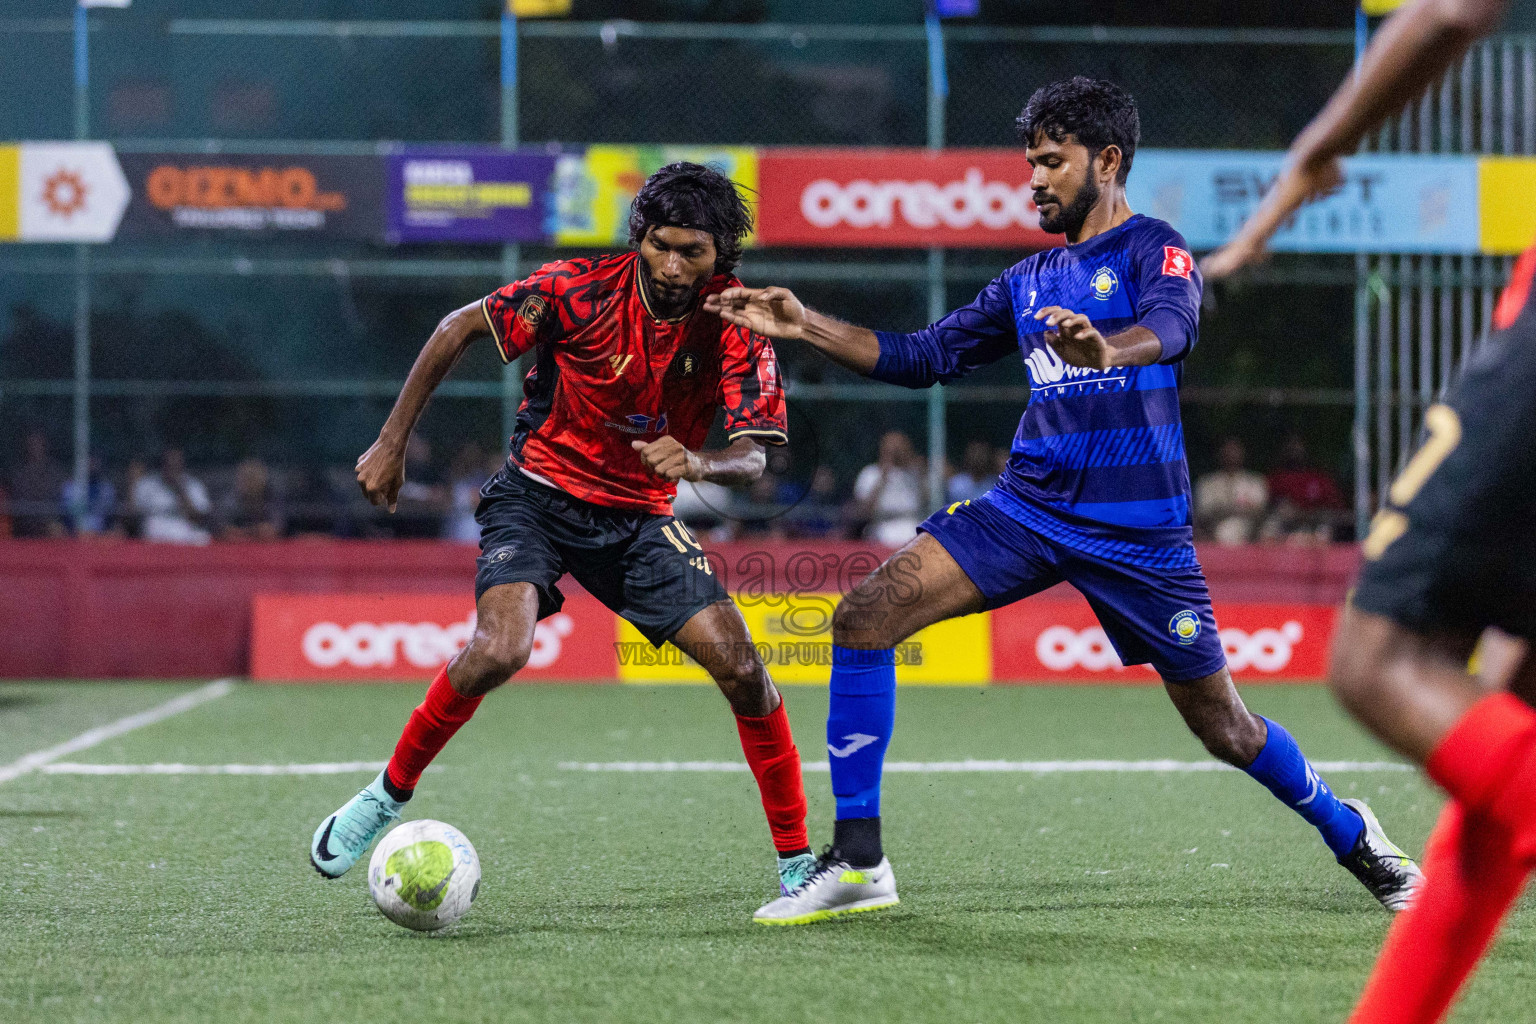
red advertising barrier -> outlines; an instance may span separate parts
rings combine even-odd
[[[1159,678],[1149,666],[1123,667],[1087,602],[1071,591],[1063,589],[992,612],[993,681],[1157,683]],[[1316,681],[1325,677],[1336,611],[1330,605],[1217,603],[1215,610],[1220,635],[1233,676],[1241,681]]]
[[[856,247],[911,247],[954,246],[1041,249],[1062,243],[1062,237],[1041,231],[1030,185],[1031,170],[1021,150],[947,150],[936,153],[919,149],[767,149],[759,157],[758,241],[763,245]]]
[[[344,594],[257,594],[252,605],[251,677],[262,681],[307,681],[419,680],[436,672],[466,644],[474,631],[475,611],[472,591],[461,594],[356,593]],[[615,616],[593,597],[579,590],[568,594],[561,611],[537,624],[530,659],[517,678],[526,681],[615,681],[618,673],[614,646]]]

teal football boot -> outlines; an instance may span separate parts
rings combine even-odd
[[[780,895],[787,895],[800,887],[817,868],[817,857],[812,853],[808,852],[788,858],[782,857],[778,858],[777,865],[781,889]]]
[[[391,823],[399,819],[404,802],[392,799],[384,788],[384,775],[382,771],[379,776],[347,803],[323,821],[314,833],[311,850],[311,862],[316,871],[326,878],[338,878],[347,872],[366,852],[376,837]]]

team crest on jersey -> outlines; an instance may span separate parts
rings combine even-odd
[[[1182,248],[1170,245],[1164,247],[1164,262],[1161,273],[1166,276],[1175,276],[1188,279],[1194,267],[1194,262],[1190,253]]]
[[[536,295],[529,295],[519,307],[517,315],[528,331],[535,331],[546,317],[549,310],[548,304],[542,296]]]
[[[1101,267],[1093,275],[1090,281],[1094,299],[1107,300],[1117,292],[1119,287],[1118,277],[1110,267]]]
[[[1179,612],[1172,618],[1169,624],[1169,631],[1174,640],[1181,645],[1186,646],[1193,644],[1200,634],[1201,624],[1198,614],[1192,610],[1187,609]]]
[[[673,359],[670,369],[673,376],[686,378],[692,376],[697,372],[699,365],[699,359],[695,353],[685,351],[680,353]]]

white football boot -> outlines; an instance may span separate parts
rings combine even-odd
[[[1408,909],[1424,879],[1421,870],[1412,858],[1388,839],[1370,808],[1361,800],[1351,798],[1340,801],[1361,815],[1365,828],[1355,846],[1348,854],[1337,859],[1388,909],[1397,913]]]
[[[883,858],[876,867],[859,868],[833,856],[830,847],[818,860],[815,869],[798,887],[759,909],[753,919],[764,925],[801,925],[854,913],[881,909],[898,903],[894,873],[888,859]]]

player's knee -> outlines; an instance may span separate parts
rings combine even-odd
[[[1265,737],[1254,716],[1244,710],[1241,715],[1220,716],[1202,724],[1198,731],[1198,736],[1208,753],[1219,760],[1238,767],[1245,767],[1253,762],[1263,748]]]
[[[450,673],[450,682],[457,675],[460,681],[453,683],[462,696],[480,696],[505,682],[525,666],[531,653],[532,639],[523,637],[477,633],[459,657],[458,673]]]
[[[896,626],[892,611],[884,602],[867,599],[869,595],[862,593],[862,588],[857,588],[837,604],[832,617],[832,637],[834,645],[879,649],[893,646],[906,637],[894,634]]]
[[[773,688],[765,666],[750,644],[727,644],[707,667],[716,683],[733,707],[751,706],[755,708],[768,700]]]

